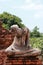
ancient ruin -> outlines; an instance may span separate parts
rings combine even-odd
[[[31,65],[29,64],[34,65],[41,65],[41,59],[37,58],[40,56],[41,52],[39,49],[34,49],[30,46],[29,41],[29,35],[30,37],[29,29],[25,27],[23,28],[19,28],[19,26],[17,25],[12,25],[10,30],[6,30],[6,29],[2,27],[2,21],[0,21],[0,65]]]

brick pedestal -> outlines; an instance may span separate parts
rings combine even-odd
[[[41,60],[40,60],[37,58],[31,56],[29,57],[20,57],[8,58],[6,62],[7,65],[41,65]]]
[[[0,51],[0,65],[42,65],[42,62],[43,61],[39,60],[40,59],[36,57],[38,56],[18,56],[10,55],[12,56],[8,55],[6,55],[8,54],[2,51]]]

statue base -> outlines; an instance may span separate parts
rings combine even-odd
[[[9,52],[11,51],[7,52],[6,52],[2,50],[0,52],[0,65],[42,65],[42,61],[39,57],[40,55],[40,51],[35,49],[31,49],[23,52]]]

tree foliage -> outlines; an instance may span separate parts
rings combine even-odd
[[[30,31],[30,36],[33,37],[40,37],[41,35],[39,31],[39,29],[36,25],[31,33]]]
[[[30,39],[30,43],[33,48],[38,48],[42,50],[43,50],[43,37],[39,37],[35,38],[37,37],[33,37],[31,38]]]
[[[9,13],[5,12],[4,11],[1,15],[0,13],[0,17],[3,21],[3,27],[7,28],[8,29],[9,29],[11,25],[16,24],[20,27],[23,27],[24,25],[23,23],[22,25],[22,20],[18,17]]]

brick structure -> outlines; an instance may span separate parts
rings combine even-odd
[[[36,54],[32,55],[29,54],[28,56],[27,53],[24,57],[24,55],[18,55],[18,53],[15,53],[14,55],[14,52],[12,56],[11,52],[9,53],[8,51],[7,53],[2,50],[0,52],[0,65],[41,65],[42,61],[38,58],[37,59],[37,54],[35,55]],[[15,56],[15,54],[16,54],[16,55]]]
[[[37,53],[37,52],[32,54],[32,53],[31,49],[29,53],[29,50],[25,52],[20,53],[14,52],[16,53],[12,52],[5,52],[4,49],[5,49],[12,43],[14,36],[13,32],[10,31],[12,30],[9,31],[5,29],[2,27],[2,23],[0,21],[0,65],[41,65],[42,61],[41,63],[41,60],[37,57],[41,54]]]
[[[13,32],[9,31],[11,30],[6,30],[6,29],[2,27],[2,22],[0,20],[0,49],[5,49],[6,48],[12,43],[13,39]]]

